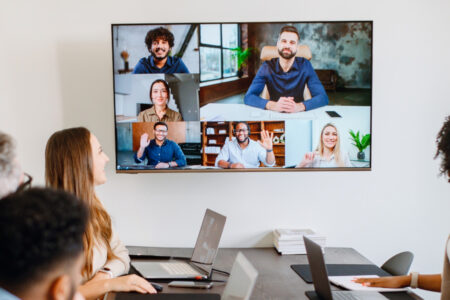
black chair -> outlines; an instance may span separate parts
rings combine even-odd
[[[392,257],[385,262],[381,267],[381,268],[394,276],[406,275],[408,273],[414,257],[413,253],[409,251],[405,251],[397,254]]]

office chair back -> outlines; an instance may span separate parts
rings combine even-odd
[[[277,46],[264,46],[261,51],[260,60],[265,61],[269,60],[273,58],[279,57]],[[309,46],[305,45],[299,45],[298,44],[297,49],[296,57],[302,57],[307,59],[310,60],[312,59],[312,54],[310,49]]]
[[[405,251],[397,254],[392,257],[385,262],[381,267],[381,268],[394,276],[399,276],[408,274],[411,265],[414,257],[413,253],[409,251]]]

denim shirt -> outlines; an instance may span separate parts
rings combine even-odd
[[[328,97],[323,86],[315,72],[311,64],[307,59],[300,57],[296,57],[293,64],[288,72],[284,72],[279,63],[279,58],[274,58],[269,61],[264,62],[258,71],[244,98],[244,103],[248,105],[264,109],[269,100],[264,99],[259,96],[263,90],[265,85],[267,86],[271,101],[277,101],[281,97],[294,97],[295,102],[302,102],[305,106],[306,110],[314,109],[328,104]],[[302,98],[306,83],[311,93],[312,98],[306,101]]]
[[[157,73],[171,74],[176,73],[189,73],[189,71],[183,62],[181,58],[170,56],[167,57],[166,63],[161,69],[156,66],[153,56],[150,56],[142,58],[139,61],[136,65],[133,71],[133,74]]]
[[[20,300],[20,299],[4,289],[0,287],[0,299],[3,300]]]
[[[153,138],[145,149],[142,157],[140,158],[137,157],[137,153],[134,154],[135,162],[139,163],[143,162],[146,157],[147,159],[147,165],[156,165],[160,162],[168,163],[174,160],[180,168],[186,165],[186,158],[178,144],[173,141],[169,140],[165,140],[162,146],[159,146]]]

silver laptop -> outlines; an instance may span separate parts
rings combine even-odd
[[[250,297],[258,275],[258,273],[251,263],[247,259],[241,252],[239,252],[233,265],[230,274],[228,281],[222,295],[221,300],[248,300]]]
[[[205,213],[201,227],[192,256],[189,262],[180,260],[174,260],[148,261],[132,262],[133,267],[144,277],[150,279],[205,279],[211,276],[212,266],[214,262],[225,223],[226,217],[207,208]]]
[[[349,299],[354,300],[358,300],[362,299],[367,300],[379,300],[388,299],[381,294],[376,292],[356,291],[331,291],[331,288],[322,251],[320,246],[305,236],[303,237],[306,249],[315,291],[319,298],[325,300],[345,300]]]

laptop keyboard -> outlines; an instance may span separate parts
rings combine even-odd
[[[332,293],[333,299],[334,300],[360,300],[361,298],[355,296],[349,293],[345,293],[339,292],[337,293]]]
[[[333,300],[359,300],[363,299],[368,300],[380,300],[385,299],[389,299],[387,298],[381,294],[376,292],[372,292],[346,291],[338,291],[336,292],[332,292],[332,294]]]
[[[185,274],[190,275],[196,275],[200,273],[197,271],[191,266],[185,263],[181,262],[179,263],[161,263],[161,266],[171,275]]]

